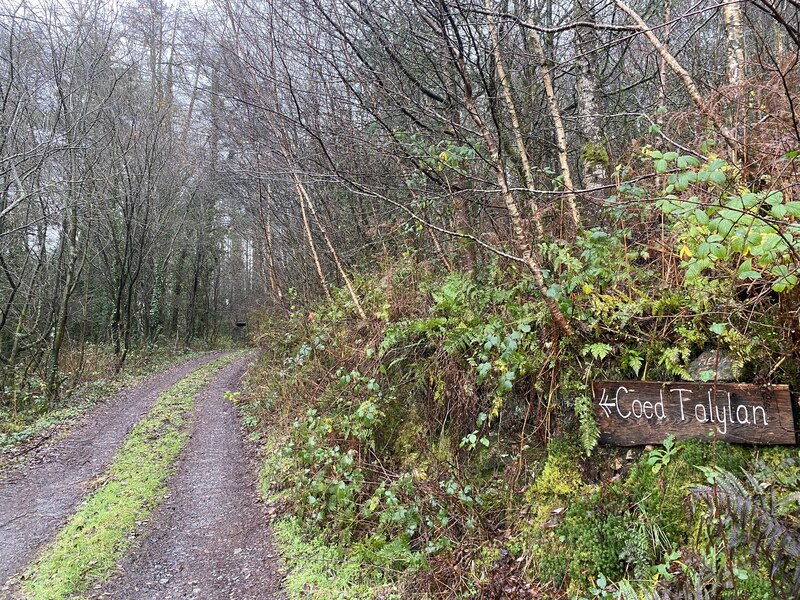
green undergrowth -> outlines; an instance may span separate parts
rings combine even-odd
[[[620,186],[596,219],[605,225],[581,231],[571,239],[539,244],[547,293],[573,328],[571,335],[557,329],[536,280],[516,265],[488,259],[472,274],[439,270],[409,247],[402,258],[368,266],[353,281],[368,320],[359,319],[347,290],[333,290],[333,301],[291,307],[289,316],[252,315],[256,340],[265,350],[238,402],[245,425],[266,445],[262,487],[266,499],[291,520],[282,542],[287,555],[295,544],[325,545],[319,562],[289,563],[296,598],[308,587],[336,597],[355,585],[379,598],[386,586],[405,597],[525,597],[532,589],[540,597],[587,599],[677,597],[781,599],[800,595],[800,455],[796,449],[735,446],[712,440],[675,443],[671,438],[652,448],[600,448],[590,385],[595,380],[713,380],[710,369],[693,376],[693,361],[713,350],[723,352],[740,382],[800,384],[800,348],[795,333],[798,294],[793,242],[800,234],[800,202],[736,181],[737,170],[711,155],[705,160],[646,147],[618,170]],[[641,163],[665,175],[663,191],[644,187],[635,176]],[[324,564],[358,565],[319,584]]]
[[[110,575],[139,525],[163,499],[169,474],[187,439],[191,412],[196,396],[221,369],[242,355],[236,352],[214,360],[202,366],[160,395],[149,412],[133,429],[124,442],[113,462],[98,481],[95,491],[88,495],[55,539],[32,565],[24,577],[23,589],[28,597],[38,599],[64,598],[79,594]]]
[[[711,335],[706,316],[691,320],[652,316],[651,309],[665,299],[657,295],[632,308],[610,300],[603,323],[586,302],[596,302],[587,290],[576,288],[574,309],[595,325],[592,336],[552,340],[544,307],[533,298],[527,277],[495,267],[476,277],[421,272],[410,262],[386,266],[386,273],[359,280],[359,290],[372,317],[368,324],[355,320],[348,296],[337,290],[334,302],[292,312],[290,319],[266,324],[257,335],[264,351],[235,402],[251,437],[263,445],[261,493],[277,514],[276,532],[288,572],[287,587],[292,598],[489,597],[498,590],[533,589],[543,598],[649,598],[656,594],[687,595],[706,589],[708,598],[781,598],[792,593],[800,477],[800,456],[794,448],[758,448],[703,441],[666,442],[652,449],[596,448],[587,384],[592,378],[676,378]],[[616,319],[629,320],[636,337],[618,335],[604,328]],[[731,476],[728,495],[717,498],[707,490]],[[651,323],[630,322],[631,313],[645,306]],[[741,515],[755,515],[761,529],[736,525]],[[770,352],[766,329],[758,352]],[[711,299],[680,299],[684,307]],[[774,508],[763,491],[774,494]]]
[[[46,406],[41,400],[45,383],[29,376],[25,389],[6,389],[3,393],[5,399],[0,410],[0,453],[13,453],[21,446],[57,432],[101,401],[116,393],[124,387],[133,385],[153,374],[163,371],[176,364],[200,356],[204,352],[185,351],[177,352],[161,347],[132,351],[122,371],[116,375],[108,356],[114,357],[107,346],[93,346],[85,350],[84,357],[85,364],[79,375],[76,366],[64,374],[67,378],[74,379],[59,402],[53,406]],[[20,407],[13,411],[12,406]]]

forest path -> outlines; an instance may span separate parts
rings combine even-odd
[[[139,545],[134,544],[122,562],[120,571],[98,589],[90,590],[92,598],[145,599],[149,600],[187,598],[218,599],[270,599],[283,597],[280,587],[282,579],[278,559],[278,551],[270,537],[266,516],[259,498],[256,468],[249,448],[242,438],[235,408],[223,393],[236,390],[252,356],[246,356],[223,369],[197,398],[191,434],[174,475],[169,480],[170,494],[154,512],[141,535],[143,539]]]
[[[89,411],[64,437],[52,443],[34,456],[0,476],[0,597],[5,582],[33,559],[38,549],[52,538],[111,461],[129,431],[149,409],[159,395],[200,366],[215,358],[218,354],[211,354],[187,361],[123,390],[112,398]]]

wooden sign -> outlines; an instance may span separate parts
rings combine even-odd
[[[793,445],[797,442],[791,398],[787,385],[762,386],[746,384],[714,383],[673,383],[630,381],[602,381],[592,383],[593,403],[600,430],[600,444],[627,446],[662,443],[670,433],[677,439],[716,439],[728,442],[756,444]]]

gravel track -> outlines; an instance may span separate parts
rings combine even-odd
[[[196,369],[219,355],[210,354],[180,364],[126,389],[91,410],[78,421],[65,436],[44,447],[27,461],[0,477],[0,587],[0,597],[11,588],[2,584],[28,564],[35,557],[36,551],[53,537],[73,512],[76,506],[109,464],[129,431],[149,409],[160,394]]]
[[[224,396],[224,392],[237,389],[251,355],[236,361],[221,371],[197,398],[191,434],[175,473],[169,480],[169,495],[153,514],[141,533],[141,544],[133,546],[121,563],[120,571],[106,583],[91,591],[91,598],[141,599],[146,600],[187,598],[220,599],[276,599],[285,597],[281,591],[282,573],[279,566],[277,549],[269,534],[268,523],[256,488],[257,474],[250,447],[243,441],[235,408]]]

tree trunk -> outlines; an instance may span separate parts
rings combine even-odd
[[[609,159],[602,133],[601,122],[598,107],[599,84],[597,75],[598,69],[596,52],[598,47],[596,31],[592,26],[577,27],[575,34],[577,50],[576,67],[576,91],[579,129],[583,143],[580,158],[583,188],[589,190],[587,196],[597,212],[604,199],[603,191],[593,191],[607,184],[607,171]],[[595,24],[595,10],[593,6],[584,6],[583,2],[578,2],[576,6],[579,19]]]
[[[307,214],[305,197],[301,189],[299,180],[296,174],[293,174],[293,179],[297,194],[301,212],[305,236],[310,249],[318,277],[326,298],[329,302],[333,301],[324,272],[322,268],[321,264],[309,223]]]
[[[557,100],[548,62],[536,30],[530,27],[530,38],[539,59],[541,73],[550,112],[556,136],[559,165],[566,193],[564,198],[574,227],[580,229],[581,221],[576,202],[575,189],[568,157],[566,133]]]
[[[332,257],[339,273],[343,280],[350,296],[362,321],[368,320],[350,279],[343,267],[341,260],[332,243],[328,234],[319,217],[314,204],[307,192],[305,187],[296,174],[296,179],[299,187],[299,191],[304,197],[308,207]]]
[[[504,65],[497,25],[493,16],[490,14],[487,18],[492,40],[493,52],[498,81],[511,122],[513,135],[518,155],[521,163],[524,182],[530,193],[529,206],[538,236],[543,240],[545,233],[540,211],[535,199],[533,174],[527,149],[522,134],[522,130],[517,112],[516,105],[512,93],[511,84]],[[491,13],[492,7],[490,0],[486,0],[485,4],[487,12]],[[574,222],[576,230],[579,226],[579,222]],[[576,207],[573,218],[578,214]]]
[[[66,331],[70,299],[74,290],[77,277],[78,260],[79,254],[77,243],[78,221],[78,215],[76,199],[72,198],[71,202],[72,206],[68,209],[65,217],[67,227],[66,244],[68,253],[65,268],[65,277],[61,294],[53,331],[53,338],[49,352],[46,370],[46,396],[51,402],[57,399],[60,385],[59,370],[59,358]]]
[[[726,37],[727,79],[729,85],[741,86],[744,82],[745,76],[745,57],[743,24],[741,3],[728,1],[722,4],[722,13]]]
[[[283,291],[278,280],[274,256],[272,225],[270,211],[264,209],[265,199],[263,194],[262,183],[259,178],[258,185],[258,215],[262,231],[266,254],[267,277],[273,296],[279,305],[283,306]],[[272,192],[271,187],[268,183],[266,199],[268,200],[272,198]]]

